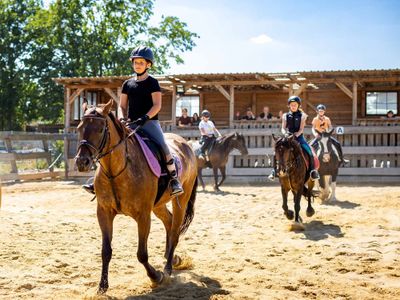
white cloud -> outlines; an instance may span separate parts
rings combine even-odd
[[[261,34],[261,35],[254,37],[250,38],[250,41],[255,44],[265,44],[269,43],[273,41],[273,39],[265,34]]]

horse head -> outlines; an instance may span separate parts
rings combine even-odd
[[[319,145],[318,149],[317,154],[318,157],[322,157],[322,162],[327,163],[331,160],[331,156],[333,149],[333,147],[332,142],[330,138],[334,131],[333,127],[330,131],[325,131],[321,133],[322,132],[316,131],[319,135],[318,140]]]
[[[292,168],[296,167],[296,163],[297,155],[301,154],[300,144],[296,140],[292,134],[281,137],[272,134],[273,138],[275,141],[275,145],[274,149],[275,151],[276,167],[277,175],[281,176],[285,176]]]
[[[243,134],[235,132],[231,140],[233,148],[234,148],[238,150],[241,152],[241,155],[248,155],[248,150],[246,145],[246,141],[243,135]]]
[[[77,128],[78,132],[78,138],[79,142],[77,154],[75,157],[75,161],[79,171],[82,172],[88,172],[90,169],[95,159],[97,159],[105,147],[108,139],[109,131],[107,117],[110,112],[113,105],[113,100],[110,100],[108,103],[101,107],[96,107],[88,108],[86,103],[82,106],[84,113],[80,123]]]

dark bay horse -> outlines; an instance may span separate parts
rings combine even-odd
[[[137,258],[146,270],[148,276],[154,284],[158,284],[171,275],[172,267],[177,267],[182,261],[174,252],[181,234],[185,233],[193,218],[197,184],[197,162],[194,152],[182,137],[172,134],[166,134],[167,145],[179,156],[182,163],[182,173],[180,177],[185,193],[177,197],[171,198],[169,188],[165,190],[155,205],[155,201],[158,190],[158,178],[151,172],[138,142],[129,129],[125,128],[110,112],[112,100],[104,106],[87,109],[78,128],[80,141],[76,159],[76,163],[80,172],[88,172],[96,159],[100,164],[95,173],[94,186],[97,199],[97,217],[102,233],[102,270],[98,293],[105,293],[108,288],[108,269],[112,254],[111,246],[113,231],[113,220],[118,213],[132,217],[138,224],[138,243]],[[163,272],[156,270],[148,261],[147,242],[150,230],[151,211],[164,223],[166,231],[166,242],[165,257],[167,261]],[[166,204],[172,200],[172,214]]]
[[[229,153],[235,149],[239,150],[242,155],[248,155],[248,150],[246,144],[245,138],[241,133],[233,132],[216,139],[216,141],[212,148],[211,152],[209,156],[209,162],[206,162],[204,158],[197,155],[198,171],[198,178],[204,191],[205,185],[202,176],[202,169],[206,167],[210,167],[213,169],[214,181],[214,188],[217,192],[221,190],[219,188],[226,178],[226,166],[229,157]],[[200,148],[199,144],[192,143],[193,148],[196,150]],[[218,182],[218,169],[222,176],[221,181]]]
[[[304,230],[304,226],[302,223],[302,219],[300,216],[300,203],[302,195],[304,195],[309,203],[306,212],[307,216],[310,217],[316,213],[311,205],[311,199],[314,195],[312,190],[314,186],[314,182],[310,180],[305,161],[303,157],[301,146],[295,139],[293,135],[282,137],[273,136],[275,143],[275,147],[276,173],[279,178],[281,186],[281,190],[283,201],[282,207],[285,215],[289,220],[296,220],[292,225],[292,230]],[[293,193],[294,199],[294,205],[295,213],[289,209],[287,203],[289,190]]]
[[[319,184],[321,192],[320,197],[322,201],[335,201],[336,199],[335,193],[336,185],[336,181],[338,173],[339,167],[341,163],[339,159],[338,152],[333,143],[331,137],[334,130],[333,128],[331,131],[321,133],[317,131],[319,135],[317,139],[317,143],[314,144],[314,149],[315,149],[320,162],[319,172],[320,174]]]

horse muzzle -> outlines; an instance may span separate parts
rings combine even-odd
[[[91,168],[93,161],[90,157],[84,156],[76,156],[75,158],[75,162],[79,172],[89,172]]]

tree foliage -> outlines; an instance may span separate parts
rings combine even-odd
[[[187,30],[187,24],[172,16],[163,16],[157,25],[153,20],[154,4],[152,0],[54,0],[45,8],[41,0],[2,0],[0,4],[0,48],[1,52],[0,63],[0,109],[0,130],[16,129],[34,120],[48,122],[60,122],[63,115],[63,88],[55,85],[51,78],[62,77],[72,77],[125,75],[131,73],[131,67],[127,60],[132,49],[139,45],[146,45],[153,48],[156,56],[155,73],[165,72],[170,66],[171,61],[182,63],[182,53],[193,49],[197,35]]]

